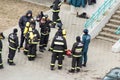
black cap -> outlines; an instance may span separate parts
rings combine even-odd
[[[76,39],[77,43],[78,42],[82,41],[80,40],[80,36],[77,36]]]
[[[17,27],[16,29],[15,27],[13,30],[13,33],[17,33],[18,31]]]
[[[83,32],[86,34],[88,34],[88,29],[84,29]]]

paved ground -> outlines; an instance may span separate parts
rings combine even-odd
[[[18,24],[18,20],[20,19],[20,16],[25,15],[28,10],[32,10],[34,12],[33,15],[33,16],[37,16],[38,14],[41,10],[46,11],[50,9],[48,7],[35,4],[34,4],[20,0],[0,0],[0,25],[1,23],[0,28],[0,32],[10,28]]]
[[[27,60],[27,58],[22,52],[18,53],[17,52],[14,60],[17,65],[15,66],[9,66],[7,63],[8,47],[7,38],[3,41],[4,45],[3,52],[3,57],[4,65],[5,69],[1,70],[0,71],[0,80],[101,80],[101,79],[110,69],[115,67],[120,66],[120,54],[116,54],[111,52],[111,46],[114,44],[109,42],[95,39],[91,41],[91,42],[88,54],[88,63],[86,68],[82,68],[80,73],[70,74],[68,74],[68,70],[70,69],[71,65],[71,58],[67,58],[66,56],[63,66],[63,70],[59,71],[58,69],[57,71],[57,64],[56,66],[56,70],[54,71],[50,71],[49,66],[50,65],[51,53],[47,51],[46,51],[43,53],[37,52],[38,56],[36,60],[31,62]],[[75,17],[75,15],[69,13],[70,9],[71,8],[67,5],[63,5],[62,8],[60,15],[64,25],[63,27],[67,30],[67,41],[68,47],[70,50],[74,41],[75,43],[75,38],[77,35],[81,35],[83,30],[83,25],[86,20],[84,19],[80,19]],[[49,47],[55,32],[56,32],[57,29],[52,29],[50,37],[50,41],[48,45],[48,47]],[[11,29],[10,29],[5,31],[5,36],[6,36],[13,30]],[[51,11],[49,11],[45,13],[49,13],[49,16],[51,16]]]
[[[22,0],[25,1],[31,2],[43,5],[48,6],[52,5],[52,4],[54,0]]]

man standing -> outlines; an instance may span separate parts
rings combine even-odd
[[[8,39],[9,45],[9,49],[8,60],[8,64],[11,65],[15,65],[14,61],[13,61],[16,51],[18,47],[19,41],[18,43],[18,38],[17,34],[18,30],[15,28],[13,31],[13,33],[9,34]]]
[[[51,66],[50,64],[51,70],[54,70],[55,65],[55,61],[58,60],[58,69],[61,70],[62,68],[63,55],[67,49],[67,45],[66,40],[62,35],[62,31],[60,30],[58,34],[58,35],[55,36],[52,42],[50,50],[53,52],[51,60]]]
[[[3,33],[0,33],[0,69],[3,69],[2,56],[2,47],[3,47],[1,39],[2,39],[6,38],[3,36]]]
[[[37,55],[36,53],[37,49],[37,44],[39,43],[40,37],[39,33],[35,28],[35,26],[31,24],[29,28],[28,34],[27,37],[28,42],[29,46],[28,57],[29,62],[30,61],[34,60]]]
[[[44,52],[45,48],[46,47],[47,47],[49,36],[51,29],[50,28],[51,20],[49,20],[47,15],[43,16],[45,17],[42,17],[40,26],[41,30],[40,29],[41,36],[40,40],[41,38],[40,43],[39,50],[40,52]]]
[[[27,55],[29,50],[29,46],[27,37],[29,30],[31,27],[29,26],[33,25],[35,28],[36,24],[35,21],[32,17],[30,21],[31,22],[27,22],[25,27],[24,32],[25,42],[24,51],[23,51],[25,55]]]
[[[59,16],[60,8],[62,2],[60,1],[62,0],[56,0],[52,3],[54,4],[50,7],[54,10],[52,11],[53,13],[52,19],[53,23],[53,26],[51,27],[55,28],[56,23],[62,23]]]
[[[23,33],[24,31],[25,25],[26,27],[26,22],[28,22],[32,19],[30,18],[34,18],[32,16],[32,11],[30,10],[28,10],[26,14],[27,15],[22,16],[19,21],[19,26],[21,30],[21,36],[20,45],[19,49],[23,47],[24,40],[25,38]]]
[[[76,39],[76,41],[73,46],[72,49],[71,54],[72,52],[72,67],[70,71],[69,69],[69,72],[74,73],[75,72],[75,68],[78,73],[80,71],[80,67],[82,67],[82,57],[83,45],[80,39],[80,36],[77,36]]]
[[[83,66],[86,67],[87,59],[87,53],[89,45],[91,38],[91,37],[88,33],[88,29],[84,29],[83,33],[84,31],[84,33],[82,37],[82,41],[84,45],[83,50],[83,63],[84,61]]]

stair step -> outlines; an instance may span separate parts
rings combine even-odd
[[[112,34],[108,32],[100,32],[100,34],[98,35],[104,36],[118,40],[119,38],[120,40],[120,35]]]
[[[114,34],[116,30],[117,29],[113,29],[108,27],[104,27],[103,30],[103,31],[113,33]]]
[[[119,6],[117,10],[120,10],[120,8]]]
[[[115,25],[120,25],[120,21],[119,20],[111,19],[110,18],[110,23],[117,24]]]
[[[117,9],[120,10],[120,7]]]
[[[117,10],[115,13],[119,15],[120,15],[120,10]]]
[[[117,29],[119,25],[111,24],[113,23],[107,23],[105,26],[110,28]]]
[[[120,20],[120,16],[116,14],[117,15],[113,15],[112,18],[113,19]]]
[[[105,40],[105,41],[109,41],[114,43],[118,41],[107,37],[102,36],[98,36],[95,38]]]

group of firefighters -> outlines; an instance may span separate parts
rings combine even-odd
[[[35,20],[32,15],[32,11],[30,10],[25,14],[27,15],[22,16],[19,21],[19,26],[21,31],[20,44],[19,46],[19,42],[17,34],[18,30],[15,28],[12,33],[10,33],[8,37],[9,47],[8,61],[7,61],[9,65],[15,65],[14,61],[13,61],[17,48],[19,53],[22,48],[24,53],[24,54],[28,56],[28,60],[31,61],[35,60],[35,59],[37,55],[36,53],[37,49],[37,44],[39,44],[39,50],[40,52],[44,52],[44,49],[45,51],[48,43],[49,37],[49,36],[51,29],[51,28],[55,28],[55,27],[57,23],[58,28],[59,28],[55,35],[51,44],[51,46],[49,49],[52,53],[50,69],[53,70],[55,69],[55,63],[57,59],[58,61],[58,69],[61,70],[62,68],[62,64],[64,59],[64,55],[67,55],[72,56],[72,68],[68,71],[72,73],[76,72],[74,71],[79,72],[81,67],[84,66],[86,67],[87,59],[87,54],[88,48],[90,41],[90,35],[88,34],[88,30],[86,29],[82,32],[84,32],[82,39],[78,36],[76,37],[76,41],[73,45],[72,49],[71,50],[67,50],[66,33],[67,32],[63,29],[62,28],[62,23],[60,19],[59,14],[61,4],[61,0],[55,0],[52,6],[50,6],[53,10],[53,18],[51,21],[48,17],[48,15],[46,15],[41,11],[36,18]],[[0,69],[4,68],[3,67],[2,59],[1,55],[2,51],[2,44],[1,39],[3,39],[5,38],[3,34],[1,32],[0,35]],[[40,31],[40,35],[36,28],[36,21],[39,22]],[[25,40],[25,45],[23,49],[23,46]],[[83,61],[83,65],[82,63]]]

